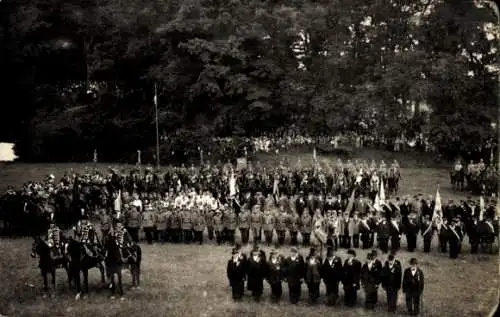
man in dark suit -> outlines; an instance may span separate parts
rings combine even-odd
[[[276,250],[272,250],[270,253],[270,257],[268,262],[268,271],[266,275],[266,278],[271,288],[271,301],[276,303],[280,301],[282,296],[282,288],[283,270],[282,268],[283,260]]]
[[[244,283],[246,275],[246,259],[244,255],[239,252],[239,248],[238,246],[233,249],[232,254],[232,258],[228,261],[227,268],[227,275],[232,292],[232,297],[234,301],[239,301],[242,299],[244,292]]]
[[[388,258],[384,265],[382,273],[382,287],[385,289],[387,297],[388,309],[389,312],[396,312],[398,293],[401,287],[402,277],[402,267],[400,261],[395,259],[395,255],[391,253]]]
[[[342,262],[341,258],[335,255],[333,247],[328,247],[327,252],[327,257],[324,262],[322,268],[321,273],[323,281],[326,287],[327,305],[331,306],[335,305],[338,299],[339,295],[339,283],[342,279],[342,275],[343,271]]]
[[[263,283],[267,269],[266,259],[261,250],[260,251],[256,245],[252,250],[252,254],[247,263],[247,267],[248,289],[252,291],[252,295],[255,301],[259,302],[263,293]]]
[[[291,256],[285,260],[285,276],[288,284],[289,292],[289,299],[292,304],[297,304],[300,299],[301,293],[301,286],[305,271],[305,266],[303,257],[300,255],[295,247],[292,247],[291,252]]]
[[[424,276],[423,272],[417,266],[418,262],[414,257],[410,261],[411,267],[407,268],[404,272],[403,277],[402,287],[405,294],[407,308],[411,316],[412,315],[418,315],[420,310],[420,302],[421,297],[424,287]]]
[[[316,253],[316,248],[311,248],[309,254],[306,259],[305,264],[305,274],[304,278],[308,288],[309,296],[309,300],[310,304],[315,304],[320,294],[321,272],[321,259]]]
[[[403,224],[406,238],[407,242],[407,248],[409,252],[413,252],[416,248],[417,242],[417,236],[419,229],[419,227],[417,223],[417,215],[414,213],[410,213],[407,220],[406,219],[406,224]]]
[[[380,283],[381,277],[381,268],[375,262],[375,255],[370,252],[367,256],[367,261],[361,269],[361,282],[363,287],[365,291],[365,308],[368,309],[373,310],[378,300],[378,287]]]
[[[351,307],[355,305],[357,300],[357,292],[359,288],[360,284],[361,264],[356,258],[356,254],[354,250],[350,249],[347,253],[349,258],[344,262],[343,271],[343,277],[342,281],[344,290],[344,301],[346,306]]]

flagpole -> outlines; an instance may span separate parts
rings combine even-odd
[[[159,147],[159,131],[158,112],[158,105],[157,88],[157,84],[155,81],[154,91],[155,95],[154,96],[155,112],[156,132],[156,148],[157,168],[159,171],[160,166]]]

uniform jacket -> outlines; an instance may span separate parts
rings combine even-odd
[[[238,227],[241,229],[248,229],[250,226],[251,220],[251,216],[249,211],[245,210],[238,214]]]
[[[127,226],[131,228],[139,228],[140,226],[140,221],[141,217],[138,211],[134,210],[130,212],[127,218]]]
[[[272,213],[265,213],[263,217],[263,230],[266,231],[272,231],[274,228],[275,222],[275,218]]]
[[[167,229],[168,221],[168,215],[166,211],[163,211],[159,213],[156,218],[156,229],[162,231]]]
[[[225,214],[223,218],[224,227],[229,230],[235,230],[237,226],[237,217],[235,213],[233,212],[229,212]]]
[[[196,231],[200,232],[204,230],[206,226],[205,217],[203,213],[201,212],[197,212],[199,213],[194,214],[193,219],[194,217],[194,223],[193,227],[194,231]]]
[[[307,213],[303,213],[300,222],[300,231],[304,233],[311,233],[312,229],[312,217]]]
[[[252,212],[250,217],[251,221],[251,227],[254,229],[259,230],[262,228],[263,224],[263,217],[261,212]]]
[[[217,231],[222,231],[224,228],[223,216],[221,212],[216,212],[213,217],[213,221],[214,229]]]
[[[186,210],[182,215],[182,230],[189,230],[193,229],[193,219],[192,215],[190,211]]]
[[[156,220],[156,214],[152,211],[144,211],[142,217],[142,226],[145,228],[150,228],[154,227]]]

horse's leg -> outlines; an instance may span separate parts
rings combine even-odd
[[[83,282],[84,282],[83,289],[84,294],[87,295],[89,294],[88,279],[88,274],[89,270],[87,268],[83,268],[82,270],[83,278],[84,279]]]
[[[115,297],[115,293],[116,289],[115,280],[116,269],[114,268],[113,268],[110,273],[110,285],[111,295],[111,299],[114,299]]]
[[[106,285],[105,276],[105,266],[104,261],[103,261],[98,264],[99,271],[100,269],[101,279],[101,287],[105,285]]]
[[[56,267],[52,268],[51,273],[50,271],[51,275],[52,292],[52,297],[54,297],[56,292]]]
[[[44,285],[44,292],[43,297],[44,299],[47,295],[48,291],[48,280],[47,271],[46,273],[43,269],[41,272],[41,273]]]
[[[136,268],[136,280],[137,284],[136,287],[139,288],[140,286],[140,281],[141,269],[140,262],[138,262],[134,264]]]
[[[122,281],[122,272],[121,268],[117,271],[118,287],[118,293],[122,299],[124,295]]]

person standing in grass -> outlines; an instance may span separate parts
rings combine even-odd
[[[412,258],[410,262],[411,267],[407,268],[404,272],[403,277],[402,287],[405,294],[406,300],[406,305],[408,310],[410,314],[415,316],[419,314],[420,310],[421,297],[423,292],[424,286],[424,275],[422,271],[418,267],[418,263],[416,259]]]
[[[387,298],[388,307],[388,311],[392,313],[396,311],[397,305],[398,293],[401,287],[402,277],[402,270],[401,263],[395,259],[395,254],[391,253],[388,258],[384,265],[382,273],[382,286],[386,292]]]
[[[347,253],[349,258],[344,262],[343,269],[343,277],[342,282],[344,290],[344,298],[345,306],[352,307],[356,304],[357,300],[357,292],[359,288],[361,271],[361,264],[356,258],[356,254],[354,250],[350,249]]]
[[[301,285],[304,278],[305,269],[305,265],[303,257],[299,254],[297,248],[293,247],[291,249],[291,256],[288,257],[285,262],[285,274],[286,280],[288,284],[290,302],[293,304],[297,304],[299,302],[301,295]]]
[[[227,268],[227,275],[232,292],[232,297],[234,301],[240,301],[244,294],[244,283],[246,278],[247,270],[247,263],[246,258],[240,251],[237,245],[232,251],[232,258],[228,261]]]

